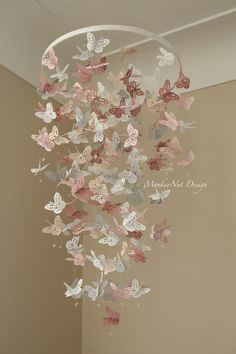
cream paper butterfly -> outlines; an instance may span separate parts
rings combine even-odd
[[[91,159],[91,155],[92,149],[90,145],[86,147],[83,152],[79,153],[81,152],[71,153],[69,154],[69,158],[78,162],[78,164],[83,164],[89,162]]]
[[[45,209],[48,210],[52,211],[56,214],[60,214],[63,210],[65,208],[66,204],[62,199],[61,195],[57,192],[54,195],[54,202],[50,201],[49,203],[45,205]]]
[[[54,220],[54,224],[50,226],[46,227],[45,226],[42,230],[43,233],[52,234],[54,236],[58,236],[65,230],[66,226],[62,221],[61,217],[58,215],[57,215]]]
[[[105,184],[101,182],[103,182],[103,176],[101,175],[99,176],[95,179],[89,181],[89,187],[91,191],[95,192],[99,192],[104,185],[105,187]]]
[[[96,201],[100,204],[104,204],[106,201],[109,194],[107,189],[106,185],[103,185],[100,191],[99,190],[99,194],[94,195],[90,198],[95,201]]]
[[[68,139],[64,137],[59,135],[59,132],[57,126],[53,126],[52,129],[52,131],[53,132],[49,133],[49,138],[57,145],[59,145],[69,143],[69,140]]]
[[[35,112],[35,116],[41,119],[46,123],[51,123],[57,116],[56,112],[54,112],[52,103],[50,102],[49,101],[46,105],[46,107],[45,111],[41,111]]]
[[[137,144],[137,138],[139,134],[139,133],[138,129],[136,129],[130,124],[128,124],[127,130],[129,138],[128,136],[128,138],[124,143],[124,148],[133,147]]]

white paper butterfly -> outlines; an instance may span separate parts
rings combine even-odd
[[[51,74],[51,78],[55,78],[59,80],[59,82],[63,82],[63,81],[68,79],[68,73],[66,73],[67,70],[69,66],[69,64],[68,64],[63,68],[64,69],[60,71],[59,67],[57,65],[56,69],[56,73],[52,75]]]
[[[151,251],[151,247],[142,243],[141,243],[137,240],[133,238],[131,240],[131,244],[139,249],[140,249],[144,252],[149,251]]]
[[[58,115],[54,112],[52,103],[50,102],[49,101],[46,105],[46,109],[45,111],[41,111],[35,112],[35,116],[41,119],[46,123],[51,123],[57,116]]]
[[[106,260],[104,255],[101,255],[98,257],[97,258],[93,250],[91,250],[92,257],[87,255],[86,257],[91,261],[93,265],[101,271],[103,271],[106,276],[109,273],[114,271],[115,269],[115,267],[113,265],[113,260]]]
[[[102,238],[98,241],[101,244],[106,244],[110,246],[114,246],[119,242],[119,238],[114,232],[110,231],[109,230],[109,234],[106,234],[105,232],[106,237]]]
[[[120,212],[122,216],[122,217],[126,216],[129,212],[130,205],[129,202],[125,202],[120,208]]]
[[[101,37],[100,39],[96,41],[94,34],[90,33],[87,33],[87,49],[90,51],[94,51],[96,53],[102,53],[104,48],[110,43],[110,41],[109,39],[105,39]]]
[[[134,211],[133,210],[127,217],[123,219],[123,225],[127,231],[131,231],[129,232],[136,231],[141,231],[146,230],[146,229],[145,225],[138,222],[137,223],[138,216],[137,218],[137,213]]]
[[[82,131],[82,129],[78,128],[75,129],[67,133],[67,135],[70,140],[73,144],[79,144],[83,143],[84,144],[88,143],[88,140],[86,136],[86,132]]]
[[[77,179],[81,176],[87,176],[91,174],[91,173],[85,170],[86,169],[81,170],[79,164],[75,159],[72,163],[72,165],[68,172],[68,177],[74,178]]]
[[[120,178],[124,178],[126,180],[131,184],[133,184],[137,182],[137,176],[133,171],[123,170],[119,175]]]
[[[117,258],[116,256],[113,260],[113,266],[117,272],[123,272],[125,271],[125,267],[120,257],[119,253],[117,253]]]
[[[133,279],[131,287],[131,296],[135,298],[139,298],[140,296],[148,293],[152,289],[148,288],[144,288],[140,286],[138,281],[137,279]]]
[[[124,147],[126,148],[130,147],[134,147],[137,143],[137,138],[139,134],[138,130],[134,128],[131,124],[128,124],[127,130],[129,138],[128,136],[128,138],[124,143]]]
[[[162,66],[160,67],[167,65],[173,65],[174,61],[174,54],[170,52],[169,52],[163,48],[161,46],[160,48],[160,53],[161,51],[162,55],[157,55],[156,58],[159,59],[160,59],[159,62],[159,66]]]
[[[97,299],[99,292],[99,286],[95,287],[93,287],[89,285],[85,285],[84,288],[84,290],[87,294],[89,298],[93,301],[95,301]]]
[[[125,178],[119,178],[121,179],[117,179],[114,184],[112,188],[111,189],[111,193],[117,193],[123,191],[125,183]]]
[[[76,127],[83,128],[84,128],[87,123],[87,120],[84,115],[80,108],[81,107],[76,107],[75,113]]]
[[[50,201],[49,203],[45,205],[45,209],[48,210],[52,211],[56,214],[60,214],[63,210],[65,208],[66,204],[62,199],[61,195],[57,192],[54,195],[54,202]]]
[[[80,245],[78,245],[80,238],[80,236],[74,236],[72,239],[66,242],[66,248],[68,253],[72,255],[76,255],[74,254],[79,253],[84,249],[82,244]],[[69,228],[69,224],[68,223],[67,228]]]
[[[196,122],[185,122],[182,120],[181,120],[177,123],[179,123],[179,129],[180,133],[184,133],[186,131],[184,130],[190,129],[194,129],[198,128],[192,125]]]
[[[94,140],[95,144],[97,142],[102,142],[104,139],[104,128],[108,127],[107,126],[99,121],[97,118],[94,118],[94,122],[95,126],[94,128],[95,130]]]
[[[81,54],[77,54],[72,57],[72,59],[78,60],[85,61],[91,58],[92,56],[93,58],[93,53],[92,53],[88,50],[83,50],[78,46],[76,46],[76,47],[80,53]]]
[[[112,183],[114,184],[116,180],[116,178],[115,177],[118,171],[118,168],[117,167],[113,167],[112,169],[107,170],[103,172],[103,179],[105,183]]]
[[[167,197],[169,196],[170,192],[170,190],[166,190],[164,191],[159,192],[157,190],[155,194],[153,194],[149,195],[149,198],[151,198],[151,201],[159,204],[164,202]]]
[[[45,159],[39,159],[39,162],[38,167],[34,168],[31,168],[30,170],[33,175],[36,176],[46,168],[50,165],[49,163],[43,166],[41,165],[42,163]]]
[[[131,164],[131,166],[135,166],[147,160],[147,156],[142,154],[141,153],[142,150],[135,147],[131,152],[128,157],[127,164]]]
[[[65,295],[66,297],[70,297],[70,296],[78,298],[79,296],[80,294],[81,296],[82,291],[82,287],[83,279],[81,279],[83,278],[79,279],[77,283],[74,287],[70,286],[66,283],[64,281],[64,284],[67,290],[66,289]]]
[[[117,156],[117,152],[116,149],[120,142],[120,138],[117,132],[113,132],[112,139],[105,138],[106,148],[106,156]]]
[[[100,269],[98,270],[103,271],[103,266],[98,257],[96,256],[94,251],[92,249],[91,252],[92,256],[86,255],[86,258],[91,261],[94,267]]]

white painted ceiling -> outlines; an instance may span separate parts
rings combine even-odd
[[[197,65],[197,55],[201,52],[202,65],[206,66],[210,56],[211,60],[216,56],[219,63],[214,72],[209,68],[210,81],[195,83],[194,88],[197,88],[236,78],[234,66],[226,68],[227,74],[222,76],[222,71],[219,65],[223,65],[222,50],[227,52],[236,63],[236,50],[235,46],[236,30],[236,0],[107,0],[0,0],[0,63],[4,66],[32,84],[37,85],[39,73],[39,67],[42,54],[46,47],[55,39],[65,33],[81,27],[100,24],[120,24],[134,26],[146,29],[159,34],[164,34],[169,41],[176,47],[191,74],[198,80],[199,68],[191,66],[192,61]],[[205,23],[201,25],[201,21],[209,17]],[[215,15],[220,15],[218,19],[214,19]],[[195,52],[194,57],[190,52]],[[218,77],[217,71],[221,72]]]

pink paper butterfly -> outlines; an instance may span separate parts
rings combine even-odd
[[[178,122],[174,113],[172,112],[163,112],[161,115],[161,119],[159,120],[159,124],[163,125],[169,128],[174,131],[176,130],[178,126]]]
[[[45,127],[43,127],[42,130],[39,130],[39,134],[38,135],[34,134],[31,135],[31,138],[37,142],[38,144],[39,145],[45,148],[46,151],[52,151],[55,147],[55,143],[50,139],[50,135],[47,131],[47,128]]]
[[[48,82],[43,74],[41,74],[40,77],[40,83],[39,90],[41,94],[50,96],[50,97],[56,94],[60,90],[59,83],[59,79],[57,79],[50,83]]]
[[[170,81],[168,80],[167,79],[164,83],[163,87],[160,88],[159,91],[160,96],[163,101],[167,103],[171,101],[172,100],[178,100],[179,98],[179,96],[173,92],[171,90],[170,85]]]
[[[167,226],[167,222],[168,221],[164,220],[163,221],[158,224],[157,224],[154,226],[152,226],[152,230],[151,237],[152,238],[158,241],[168,242],[168,240],[167,236],[171,233],[169,229],[172,226]]]
[[[191,106],[195,99],[195,97],[191,96],[190,97],[184,98],[185,97],[180,97],[180,98],[177,102],[176,100],[176,105],[181,109],[188,110],[192,107]]]
[[[177,165],[180,166],[186,166],[188,165],[194,160],[195,156],[193,152],[194,151],[190,151],[188,156],[187,159],[179,161],[178,161]]]
[[[146,258],[143,250],[137,246],[133,244],[132,243],[131,250],[132,251],[129,256],[131,258],[136,262],[140,262],[144,263]]]
[[[131,289],[132,288],[128,287],[121,289],[115,284],[111,282],[110,285],[111,291],[110,289],[110,294],[111,294],[113,299],[116,300],[129,299],[131,296]]]
[[[128,136],[128,138],[124,143],[124,148],[133,147],[137,144],[137,138],[139,134],[138,129],[136,129],[130,124],[128,124],[127,130],[129,138]]]
[[[125,114],[125,101],[126,103],[125,97],[122,97],[120,101],[120,105],[118,106],[114,106],[108,110],[108,112],[114,115],[115,115],[116,118],[121,118],[123,114],[124,116]]]
[[[118,324],[120,320],[120,313],[118,312],[113,311],[110,307],[107,306],[105,309],[107,316],[103,318],[103,325],[105,326],[118,325]]]
[[[66,258],[67,261],[73,261],[74,265],[79,266],[79,265],[84,266],[85,264],[86,257],[84,256],[80,253],[74,253],[76,254],[72,257],[74,258]]]
[[[177,137],[174,137],[166,143],[165,146],[159,148],[159,151],[162,153],[167,155],[171,158],[173,158],[178,155],[182,153],[182,149],[180,145],[179,141]]]
[[[184,75],[182,71],[180,71],[178,80],[176,82],[176,87],[179,88],[183,88],[188,89],[190,85],[190,79]]]
[[[42,60],[42,65],[46,66],[50,70],[54,69],[55,67],[58,63],[58,59],[55,54],[53,49],[51,48],[46,54]]]

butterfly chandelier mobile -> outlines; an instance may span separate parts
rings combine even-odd
[[[93,266],[98,277],[90,284],[84,284],[82,278],[76,277],[70,286],[65,282],[65,297],[72,297],[76,301],[85,296],[93,301],[98,300],[107,302],[103,322],[105,326],[117,325],[120,320],[120,314],[112,309],[112,303],[142,296],[150,291],[138,278],[119,283],[112,278],[112,274],[128,272],[135,262],[145,263],[146,253],[152,249],[141,241],[143,237],[163,242],[167,242],[171,230],[166,220],[159,220],[157,224],[149,226],[145,218],[145,210],[139,210],[138,205],[143,202],[147,208],[158,208],[170,194],[170,190],[160,190],[147,196],[146,203],[142,179],[144,166],[153,174],[172,172],[175,158],[183,153],[177,134],[193,128],[192,124],[177,119],[174,113],[169,110],[170,104],[186,110],[190,109],[194,97],[183,98],[175,89],[189,89],[190,79],[184,75],[179,58],[165,41],[152,33],[140,29],[121,26],[97,26],[72,32],[60,38],[50,45],[43,55],[38,93],[42,100],[35,112],[35,116],[46,125],[30,137],[45,151],[45,155],[50,152],[58,150],[52,162],[41,157],[38,167],[30,170],[35,176],[42,174],[57,185],[51,201],[45,203],[45,208],[52,216],[50,225],[43,228],[43,233],[51,234],[55,240],[64,241],[69,256],[65,259],[76,267]],[[153,51],[154,67],[154,74],[150,76],[133,63],[135,58],[146,60],[141,50],[141,42],[134,46],[128,45],[111,52],[107,52],[112,43],[108,36],[97,36],[97,32],[102,30],[108,32],[109,30],[139,34],[156,43],[155,54]],[[55,47],[64,40],[79,35],[79,42],[77,47],[78,53],[72,57],[74,65],[59,62]],[[171,67],[175,62],[179,65],[176,79],[172,83],[168,76],[161,78],[162,69]],[[176,161],[175,166],[187,166],[195,157],[191,150],[187,158]],[[154,142],[151,157],[145,151],[145,138]],[[146,113],[152,115],[153,120],[147,130]],[[94,247],[86,249],[88,237],[93,241]],[[109,247],[109,256],[113,250],[113,256],[105,257]],[[113,67],[113,54],[117,60]],[[51,169],[51,165],[55,165],[55,170]]]

